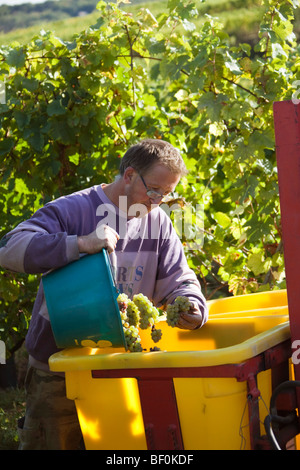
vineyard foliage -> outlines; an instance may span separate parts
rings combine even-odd
[[[69,41],[62,40],[49,31],[43,31],[26,45],[11,44],[0,49],[0,80],[5,83],[6,102],[0,105],[0,235],[3,235],[51,199],[100,182],[109,181],[116,175],[121,157],[127,148],[139,139],[153,137],[169,141],[181,150],[189,171],[188,175],[177,187],[177,197],[183,197],[190,209],[202,204],[204,221],[203,244],[191,251],[183,238],[189,263],[199,278],[206,297],[248,293],[285,287],[273,122],[273,102],[292,98],[300,66],[299,49],[293,30],[294,12],[298,5],[296,0],[263,0],[261,4],[261,23],[258,42],[253,48],[248,44],[234,45],[216,18],[206,15],[201,27],[195,25],[198,13],[196,4],[191,0],[168,0],[168,10],[155,17],[146,7],[133,15],[126,8],[128,2],[98,2],[99,18],[96,23]],[[26,332],[38,281],[36,277],[0,271],[0,328],[10,350],[14,349]]]

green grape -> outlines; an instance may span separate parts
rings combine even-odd
[[[143,350],[142,346],[140,342],[141,341],[137,341],[133,343],[130,349],[130,352],[142,352]]]
[[[125,310],[125,312],[121,311],[120,310],[121,321],[122,319],[122,323],[123,325],[126,321],[127,323],[127,315]]]
[[[182,296],[178,296],[175,300],[176,303],[179,307],[180,312],[187,312],[190,308],[192,305],[192,304],[187,297]]]
[[[140,314],[139,310],[137,306],[133,301],[129,300],[128,302],[127,311],[127,316],[129,324],[137,327],[139,323],[140,319]]]
[[[141,344],[141,340],[139,334],[138,328],[134,327],[132,325],[124,329],[124,334],[127,347],[128,348],[130,352],[140,352],[143,350]]]
[[[161,340],[162,335],[162,331],[161,329],[157,329],[154,327],[152,327],[151,332],[151,337],[154,343],[156,343]]]
[[[119,294],[117,299],[127,348],[131,352],[139,352],[143,351],[138,327],[142,329],[151,328],[151,337],[154,342],[158,342],[161,338],[162,334],[162,330],[156,330],[154,326],[159,318],[159,312],[148,298],[142,294],[136,294],[131,301],[126,294]],[[159,350],[159,348],[155,348],[152,350]]]
[[[134,304],[135,303],[136,304],[140,312],[140,323],[139,325],[141,329],[146,329],[153,326],[158,320],[159,314],[158,310],[154,307],[152,303],[147,297],[142,294],[138,294],[133,297]]]
[[[178,322],[180,315],[179,307],[175,304],[170,304],[167,306],[166,315],[166,321],[169,326],[174,327],[175,327]]]
[[[126,294],[122,293],[123,294],[119,294],[117,298],[117,302],[119,307],[120,312],[126,312],[126,311],[128,304],[129,299]]]
[[[181,313],[188,312],[188,311],[192,305],[188,298],[182,296],[178,296],[175,300],[173,304],[169,304],[167,307],[166,314],[166,320],[168,325],[172,327],[176,326],[179,320]]]

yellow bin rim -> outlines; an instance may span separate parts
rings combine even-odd
[[[115,350],[113,353],[111,348],[106,349],[90,348],[69,348],[56,353],[49,358],[49,366],[51,371],[56,372],[63,372],[85,370],[133,369],[148,368],[166,368],[199,367],[215,366],[225,364],[233,364],[240,363],[253,357],[289,339],[290,337],[290,329],[289,320],[252,337],[236,345],[212,350],[192,351],[171,351],[137,352],[133,353]]]

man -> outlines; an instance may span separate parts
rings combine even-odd
[[[165,196],[172,192],[181,178],[187,171],[178,150],[163,140],[147,139],[131,147],[125,154],[121,162],[119,178],[109,184],[101,184],[57,199],[36,212],[31,219],[20,224],[2,240],[0,251],[0,266],[11,270],[29,273],[43,273],[78,259],[82,253],[92,254],[107,248],[109,253],[115,252],[117,260],[117,282],[120,292],[124,292],[130,297],[138,293],[144,293],[157,307],[172,303],[178,295],[188,296],[193,305],[189,313],[181,315],[177,327],[193,330],[200,327],[207,321],[207,307],[196,276],[188,267],[181,243],[168,216],[159,206]],[[27,408],[24,426],[21,432],[21,449],[77,449],[80,436],[74,404],[65,398],[64,378],[50,373],[47,359],[57,351],[41,285],[34,305],[30,326],[26,339],[30,367],[27,376]]]

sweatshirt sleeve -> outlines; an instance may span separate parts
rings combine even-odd
[[[3,268],[18,272],[33,273],[41,273],[46,272],[51,269],[60,267],[74,260],[79,258],[76,233],[70,233],[68,226],[68,209],[66,204],[59,204],[49,203],[43,208],[37,211],[32,218],[20,224],[3,238],[0,243],[0,264]]]
[[[172,225],[170,224],[168,233],[163,241],[160,249],[156,285],[154,295],[154,301],[156,305],[164,305],[173,303],[177,296],[185,296],[197,304],[202,315],[202,325],[205,324],[208,318],[208,312],[206,300],[201,290],[201,287],[194,271],[189,268],[184,252],[182,244]]]

